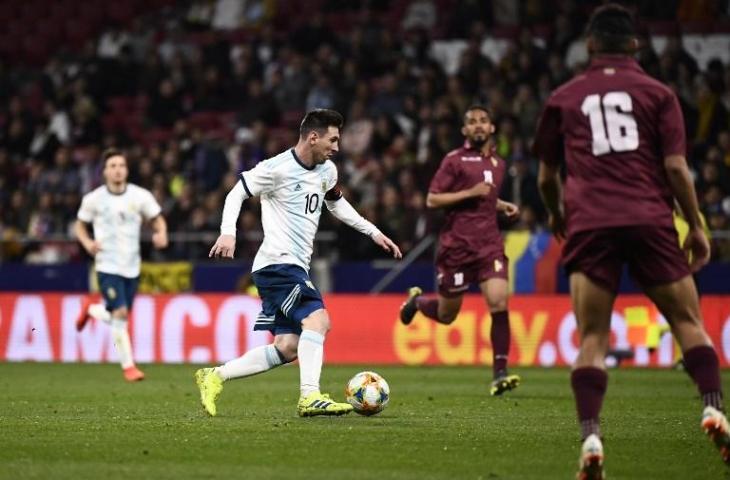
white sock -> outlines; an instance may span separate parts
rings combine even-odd
[[[320,384],[319,385],[323,359],[323,345],[325,337],[321,334],[311,330],[304,330],[301,335],[298,346],[298,356],[300,367],[300,388],[302,396],[306,396],[314,392],[319,392]]]
[[[134,366],[131,344],[128,332],[126,319],[121,319],[115,318],[111,320],[112,335],[122,368],[126,369]]]
[[[110,312],[106,308],[105,304],[91,304],[88,309],[88,315],[95,319],[103,321],[108,324],[110,324],[112,319]]]
[[[220,366],[215,368],[215,370],[223,380],[227,380],[255,375],[271,369],[281,365],[283,361],[274,345],[270,344],[264,346],[260,346],[248,351],[243,355]]]

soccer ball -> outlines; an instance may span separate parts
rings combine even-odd
[[[390,394],[389,386],[385,379],[375,372],[367,371],[363,371],[352,377],[348,383],[345,391],[346,399],[354,408],[357,413],[368,416],[376,414],[382,411],[388,403]]]

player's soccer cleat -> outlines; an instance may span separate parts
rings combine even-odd
[[[500,372],[491,383],[490,388],[490,396],[499,396],[506,392],[517,388],[521,382],[521,377],[517,375],[510,375],[506,372]]]
[[[123,370],[124,376],[126,381],[130,382],[134,382],[144,380],[145,376],[144,373],[135,366],[127,368]]]
[[[605,474],[603,468],[604,455],[602,443],[599,437],[594,434],[590,434],[584,441],[582,445],[579,461],[579,471],[576,476],[577,480],[601,480],[605,479]]]
[[[727,418],[723,413],[711,406],[706,406],[703,412],[701,426],[704,431],[713,442],[719,450],[722,458],[726,464],[730,464],[730,427]]]
[[[214,368],[204,368],[196,370],[195,376],[196,383],[200,391],[201,404],[207,413],[211,416],[217,416],[217,411],[216,402],[223,388],[223,381],[219,375],[215,372]]]
[[[419,296],[423,293],[421,288],[415,286],[408,289],[408,297],[406,301],[401,305],[400,310],[400,321],[405,325],[410,324],[418,310],[416,304],[418,296]]]
[[[348,403],[338,403],[332,400],[328,394],[323,394],[319,392],[313,392],[305,397],[300,397],[297,408],[297,412],[300,417],[323,415],[340,415],[347,414],[353,411],[353,406]]]
[[[91,317],[88,310],[92,303],[92,300],[90,296],[86,296],[82,303],[81,309],[77,318],[76,323],[76,330],[80,332],[87,324]]]

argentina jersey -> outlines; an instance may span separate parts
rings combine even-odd
[[[337,170],[333,162],[329,160],[322,164],[309,167],[300,162],[293,148],[276,156],[261,162],[252,169],[239,174],[247,196],[260,196],[262,212],[261,218],[264,234],[264,238],[255,257],[252,269],[254,272],[270,265],[283,264],[296,264],[308,272],[313,248],[313,243],[324,202],[325,194],[337,184]]]
[[[128,278],[139,277],[141,264],[140,249],[140,230],[143,222],[152,219],[161,213],[161,208],[150,191],[130,183],[122,193],[118,194],[110,192],[107,187],[103,185],[85,195],[82,200],[77,216],[80,221],[93,224],[94,238],[101,244],[101,250],[95,255],[95,267],[98,272],[119,275]]]

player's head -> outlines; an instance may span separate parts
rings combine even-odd
[[[467,108],[464,114],[463,121],[463,125],[461,131],[464,136],[474,148],[479,149],[489,140],[490,136],[494,133],[495,129],[489,110],[485,106],[476,104]]]
[[[638,48],[638,42],[633,17],[630,11],[623,6],[613,3],[609,3],[595,9],[590,18],[586,29],[587,39],[587,47],[590,54],[633,54]]]
[[[126,158],[122,152],[114,148],[109,148],[103,152],[102,157],[104,164],[103,175],[106,183],[109,184],[109,183],[118,185],[123,184],[127,181],[128,174],[128,170]]]
[[[300,128],[300,143],[304,142],[310,148],[312,155],[312,159],[315,164],[321,164],[338,152],[339,148],[340,133],[343,123],[343,118],[341,114],[333,110],[325,109],[315,109],[307,113],[301,123]]]

